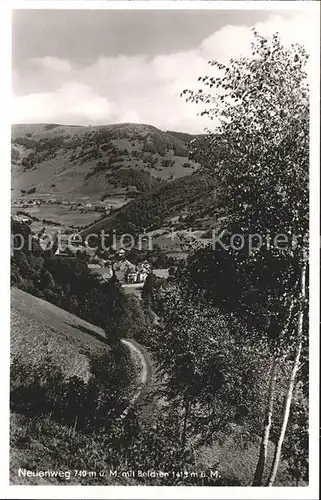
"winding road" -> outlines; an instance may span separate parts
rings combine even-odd
[[[137,402],[141,400],[146,391],[150,385],[152,372],[151,363],[149,356],[144,348],[139,344],[135,341],[131,339],[122,339],[121,342],[128,347],[131,352],[133,359],[138,358],[139,363],[142,369],[140,370],[137,390],[131,399],[129,405],[123,413],[122,416],[126,416],[130,408],[134,406]]]

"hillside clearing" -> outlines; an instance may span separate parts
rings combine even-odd
[[[101,354],[109,348],[104,337],[103,330],[43,300],[30,295],[23,291],[13,288],[11,292],[11,360],[15,357],[37,364],[41,362],[48,353],[61,367],[69,378],[74,375],[86,380],[90,377],[88,354]]]

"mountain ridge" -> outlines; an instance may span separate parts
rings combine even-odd
[[[18,197],[22,189],[29,190],[34,188],[38,191],[55,196],[63,193],[75,197],[85,195],[97,199],[107,194],[122,194],[129,193],[134,196],[152,189],[163,183],[190,174],[199,167],[188,159],[188,144],[195,136],[186,133],[163,131],[151,125],[126,123],[122,124],[92,126],[49,124],[12,124],[12,197]]]

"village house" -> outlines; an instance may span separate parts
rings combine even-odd
[[[14,220],[18,222],[29,223],[31,219],[25,216],[21,215],[15,215],[13,216],[13,220]]]
[[[106,260],[95,254],[88,265],[88,268],[95,274],[99,275],[102,281],[107,281],[112,278],[113,273],[120,283],[144,283],[146,280],[148,275],[152,272],[151,265],[148,261],[145,261],[136,265],[126,259],[126,251],[122,248],[120,248],[112,259],[113,260]]]

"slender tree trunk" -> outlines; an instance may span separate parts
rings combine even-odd
[[[284,406],[283,419],[281,428],[276,448],[275,449],[271,470],[267,486],[272,486],[275,480],[279,464],[281,453],[282,446],[284,439],[289,416],[291,404],[296,375],[298,369],[302,346],[302,341],[300,340],[296,349],[296,354],[294,363],[292,371],[290,378]]]
[[[275,387],[278,368],[278,362],[276,356],[274,356],[271,368],[270,379],[269,384],[268,399],[264,422],[264,427],[261,442],[259,457],[253,481],[253,486],[262,486],[262,478],[265,466],[266,461],[268,444],[269,440],[269,436],[271,427],[273,410],[274,396]]]
[[[190,407],[190,403],[188,399],[186,399],[185,404],[185,411],[184,416],[183,429],[181,439],[182,443],[182,447],[183,451],[185,449],[187,433],[187,425],[189,414]]]
[[[73,436],[75,436],[76,430],[78,419],[78,415],[76,415],[74,424],[73,429]]]
[[[274,395],[276,383],[277,374],[279,365],[277,356],[274,354],[272,365],[271,367],[269,384],[268,399],[265,415],[264,422],[264,427],[262,435],[259,456],[255,473],[252,485],[255,486],[261,486],[265,466],[266,462],[268,445],[270,432],[272,423],[273,408],[274,402]],[[281,336],[285,333],[290,323],[293,307],[293,302],[292,301],[289,309],[287,318],[282,331]]]
[[[294,362],[289,381],[287,393],[285,399],[282,424],[277,444],[275,450],[270,475],[266,486],[273,486],[276,476],[280,460],[282,447],[288,422],[292,399],[296,376],[300,363],[300,359],[302,347],[302,337],[304,313],[304,304],[301,304],[298,320],[297,329],[297,343]],[[305,298],[306,272],[306,261],[303,262],[301,277],[301,295],[303,301]]]

